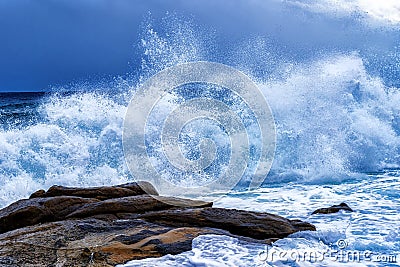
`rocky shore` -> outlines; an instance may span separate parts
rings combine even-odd
[[[53,185],[48,191],[40,190],[32,194],[30,198],[17,201],[0,211],[0,266],[113,266],[135,259],[158,257],[169,254],[178,254],[191,249],[192,240],[199,235],[208,234],[220,234],[236,237],[243,241],[269,243],[299,231],[316,230],[312,224],[298,220],[289,220],[279,216],[263,212],[254,212],[232,209],[212,208],[213,203],[158,196],[152,185],[145,182],[140,182],[114,186],[108,186],[92,188],[71,188]],[[153,194],[149,195],[145,191]]]

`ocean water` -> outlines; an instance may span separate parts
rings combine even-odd
[[[332,13],[332,1],[327,1],[323,9],[313,1],[286,1],[290,12],[294,12],[291,8],[302,8],[303,16],[326,16],[327,30],[337,26],[340,20],[351,21],[365,39],[360,42],[350,36],[328,47],[318,47],[319,40],[310,40],[314,53],[302,54],[303,50],[283,52],[287,44],[274,42],[267,36],[250,37],[240,43],[224,47],[224,57],[220,57],[220,52],[196,25],[171,15],[166,16],[161,31],[156,22],[144,23],[140,48],[143,65],[128,77],[119,77],[107,84],[93,82],[90,86],[78,83],[72,90],[59,88],[47,93],[0,94],[0,206],[4,207],[14,201],[27,197],[37,189],[46,189],[55,184],[70,186],[93,186],[119,184],[134,180],[125,163],[122,142],[123,121],[129,101],[137,89],[148,77],[165,68],[180,63],[201,60],[218,61],[241,70],[255,81],[270,105],[276,124],[276,149],[273,165],[261,188],[254,190],[246,190],[246,176],[230,194],[215,201],[215,207],[234,208],[275,213],[292,219],[296,218],[316,224],[318,231],[298,233],[276,242],[271,246],[246,243],[227,236],[200,236],[194,240],[192,250],[179,255],[129,262],[125,266],[397,266],[400,261],[400,119],[400,31],[394,15],[388,20],[372,20],[358,9],[352,10],[354,3]],[[327,215],[310,215],[314,209],[346,202],[355,212]],[[214,137],[228,138],[213,124],[199,123],[187,131]],[[195,151],[189,157],[198,158],[198,145],[182,139],[184,151]],[[167,102],[173,106],[179,105],[179,101]],[[317,256],[304,259],[310,253]]]

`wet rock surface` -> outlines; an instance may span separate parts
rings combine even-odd
[[[141,215],[137,215],[136,217],[152,222],[164,225],[179,227],[183,227],[192,226],[218,228],[228,231],[233,234],[250,237],[255,239],[282,238],[299,231],[308,230],[316,230],[313,226],[307,223],[300,223],[297,221],[292,221],[279,216],[267,213],[262,213],[232,209],[212,208],[204,208],[202,209],[166,210],[146,213]]]
[[[208,234],[221,234],[235,237],[247,242],[255,242],[270,243],[298,231],[315,230],[314,225],[297,220],[289,220],[273,214],[230,209],[212,208],[212,203],[158,196],[154,188],[149,184],[144,192],[136,182],[124,185],[109,187],[85,188],[72,188],[53,186],[48,191],[40,190],[34,193],[30,198],[18,201],[0,211],[0,266],[114,266],[135,259],[158,257],[169,254],[178,254],[191,249],[192,240],[199,235]],[[147,195],[145,191],[153,195]]]
[[[30,198],[44,197],[67,196],[73,196],[87,198],[93,198],[101,200],[131,196],[141,195],[146,194],[154,195],[158,195],[156,189],[148,182],[141,181],[136,183],[131,183],[115,186],[92,187],[90,188],[79,188],[59,186],[56,185],[49,188],[47,192],[43,190],[39,190],[32,194]],[[146,190],[144,192],[143,188]]]
[[[326,208],[321,208],[316,210],[311,214],[327,214],[336,213],[342,210],[350,212],[354,212],[353,211],[346,203],[341,203],[338,205],[334,205],[330,207]]]

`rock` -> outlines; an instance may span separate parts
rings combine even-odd
[[[212,206],[212,202],[205,202],[172,198],[167,198],[169,199],[168,203],[159,200],[167,199],[166,198],[158,197],[158,199],[148,195],[141,195],[139,196],[135,196],[105,200],[100,202],[94,202],[84,205],[68,215],[67,218],[78,217],[80,218],[94,216],[92,215],[115,213],[142,213],[148,211],[158,211],[156,210],[175,208],[175,206],[169,204],[171,200],[178,204],[182,203],[188,206],[208,207]]]
[[[46,191],[42,189],[41,189],[37,191],[32,194],[31,195],[29,198],[33,198],[44,197],[46,193]]]
[[[73,196],[62,196],[35,198],[20,200],[1,210],[0,211],[0,233],[40,223],[58,221],[70,218],[82,218],[95,216],[104,220],[110,220],[117,218],[116,214],[121,213],[140,213],[148,211],[155,211],[165,209],[176,208],[174,206],[161,201],[164,197],[158,197],[159,200],[149,195],[132,196],[120,198],[108,199],[103,201],[93,198],[85,198]],[[170,203],[174,202],[178,204],[189,206],[208,207],[212,206],[212,202],[205,202],[188,200],[182,199],[168,198]]]
[[[143,181],[138,181],[140,182],[131,183],[115,186],[92,187],[90,188],[78,188],[59,186],[56,185],[49,188],[47,192],[43,190],[37,191],[30,196],[30,198],[43,197],[66,196],[74,196],[86,198],[95,198],[101,200],[131,196],[141,195],[145,194],[158,195],[156,190],[150,183]]]
[[[161,203],[145,193],[142,187],[148,192],[158,195],[153,186],[147,182],[138,182],[115,186],[110,186],[86,188],[72,188],[60,186],[52,186],[48,191],[40,190],[32,194],[29,199],[20,200],[1,210],[0,211],[0,233],[40,223],[56,221],[66,219],[70,214],[80,210],[77,214],[82,216],[82,212],[89,215],[87,216],[106,214],[112,214],[118,212],[131,212],[135,210],[146,210],[145,207],[134,208],[144,203],[139,200],[143,197],[147,200],[147,210],[157,210],[157,207],[168,208]],[[118,201],[118,198],[125,197],[131,197],[136,195],[139,199],[132,199],[130,202],[124,199]],[[94,207],[92,212],[88,212],[84,207],[90,204]],[[112,199],[111,203],[107,202],[95,205],[95,203],[105,200]]]
[[[31,198],[18,201],[0,211],[0,266],[114,266],[133,259],[141,259],[149,257],[158,257],[169,254],[177,254],[191,249],[192,239],[203,234],[221,234],[238,238],[239,241],[269,243],[298,231],[315,230],[314,225],[297,220],[289,220],[273,214],[230,209],[212,208],[213,203],[168,197],[158,196],[151,184],[145,183],[139,184],[148,187],[143,191],[138,183],[126,184],[127,185],[90,188],[72,188],[53,186],[48,191],[40,190],[32,194]],[[146,190],[154,195],[143,194]]]
[[[1,210],[0,211],[0,233],[2,233],[27,226],[34,225],[39,223],[55,221],[64,219],[67,215],[84,205],[90,203],[97,202],[100,200],[92,199],[87,199],[78,197],[64,196],[57,196],[59,197],[45,198],[24,199],[16,202]]]
[[[231,234],[258,239],[283,238],[295,232],[308,230],[315,231],[315,226],[308,223],[295,220],[292,221],[279,216],[267,213],[255,212],[232,209],[212,208],[204,208],[200,209],[166,210],[154,212],[149,212],[135,217],[159,224],[177,227],[183,227],[192,226],[217,228],[229,231]]]
[[[338,205],[334,205],[330,207],[326,208],[321,208],[316,210],[311,214],[327,214],[336,213],[340,211],[341,210],[350,211],[348,212],[353,212],[353,210],[345,203],[341,203]]]
[[[31,226],[0,234],[0,266],[7,266],[114,266],[135,259],[142,259],[150,257],[158,257],[169,254],[175,255],[190,250],[192,246],[192,240],[199,235],[210,234],[222,234],[237,237],[223,230],[210,228],[192,227],[168,227],[140,220],[116,220],[108,223],[98,219],[80,219],[78,220],[68,220]]]

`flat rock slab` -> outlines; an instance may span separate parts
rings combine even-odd
[[[135,214],[144,212],[170,209],[177,207],[169,203],[175,203],[191,207],[208,207],[212,206],[212,202],[204,202],[185,199],[168,198],[168,202],[161,201],[167,197],[155,197],[148,195],[137,195],[127,197],[108,199],[101,201],[95,198],[86,198],[74,196],[66,196],[44,197],[19,200],[0,211],[0,233],[40,223],[58,221],[71,218],[83,218],[96,216],[112,218],[108,216],[120,213],[126,213]]]
[[[315,231],[315,226],[308,223],[295,220],[289,220],[280,216],[275,215],[268,213],[253,212],[233,209],[213,208],[203,208],[201,209],[165,210],[136,215],[136,218],[143,219],[155,223],[177,227],[185,227],[190,226],[218,228],[229,231],[232,234],[258,239],[283,238],[295,232],[308,230]]]
[[[103,201],[97,202],[93,202],[85,204],[80,207],[65,217],[70,218],[77,217],[79,218],[88,217],[101,214],[130,213],[135,213],[133,214],[141,213],[149,211],[154,211],[174,208],[177,207],[168,203],[174,202],[178,205],[179,204],[183,204],[189,207],[208,207],[212,206],[212,202],[205,202],[183,199],[160,197],[159,196],[155,198],[151,196],[147,195],[141,195],[139,196],[134,196],[121,198],[109,199]],[[165,200],[168,199],[168,202],[159,200]]]
[[[68,215],[86,204],[97,202],[100,200],[95,199],[67,196],[56,196],[58,197],[45,198],[23,199],[16,202],[3,209],[0,210],[0,233],[3,233],[12,230],[40,223],[55,221],[65,219]]]
[[[49,188],[47,192],[43,190],[39,190],[32,194],[30,198],[44,197],[67,196],[73,196],[87,198],[93,198],[101,200],[131,196],[141,195],[146,194],[154,195],[158,195],[158,193],[154,187],[150,183],[143,181],[131,183],[115,186],[105,186],[99,187],[81,188],[58,186],[56,185]]]

